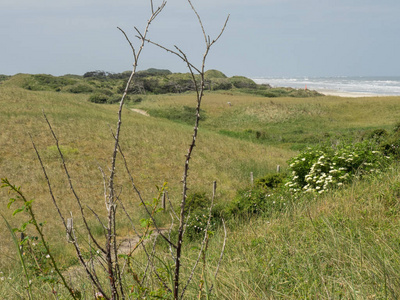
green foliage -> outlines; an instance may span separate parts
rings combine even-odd
[[[109,96],[108,96],[104,94],[100,94],[96,93],[96,94],[91,95],[88,100],[89,101],[93,103],[104,104],[108,102]]]
[[[207,83],[209,87],[210,90],[228,90],[232,89],[233,86],[229,79],[223,78],[217,78],[212,80],[211,80],[208,82]]]
[[[273,174],[267,174],[266,176],[259,178],[256,180],[255,181],[255,185],[261,187],[265,189],[274,189],[280,187],[286,178],[286,175],[282,173],[277,173]]]
[[[257,88],[257,84],[252,80],[243,76],[232,76],[234,77],[230,77],[229,80],[235,88],[246,89],[255,89]]]
[[[10,78],[12,76],[0,74],[0,84],[3,80],[4,81]]]
[[[188,207],[190,213],[185,233],[186,237],[191,240],[204,237],[205,231],[207,230],[207,226],[208,220],[210,216],[210,211],[211,201],[206,195],[206,193],[196,193],[188,195],[187,199]],[[214,208],[211,213],[210,225],[208,229],[209,232],[214,231],[218,222],[218,217],[219,209]]]
[[[268,86],[263,85],[259,85],[256,89],[243,88],[242,91],[251,94],[259,95],[265,97],[271,98],[280,97],[290,97],[303,98],[310,97],[323,96],[323,95],[315,91],[311,90],[298,89],[282,87],[276,88],[272,88]]]
[[[93,92],[93,88],[91,86],[84,84],[77,84],[79,85],[75,85],[68,88],[67,91],[71,93],[89,93]]]
[[[376,130],[368,131],[364,134],[363,139],[370,140],[372,140],[378,143],[379,142],[385,139],[389,136],[389,133],[384,129],[374,129]]]
[[[169,75],[173,73],[170,70],[164,69],[149,68],[149,69],[142,71],[138,71],[136,75],[139,77],[155,76],[159,75],[163,76],[164,75]]]
[[[400,125],[399,123],[394,126],[394,130],[390,133],[384,132],[386,133],[382,135],[377,138],[377,140],[379,143],[380,150],[386,155],[388,155],[394,158],[399,159],[400,157]]]
[[[23,268],[25,272],[25,276],[28,282],[29,296],[31,282],[29,279],[32,275],[36,279],[38,279],[51,285],[58,283],[61,283],[69,292],[73,299],[77,299],[75,292],[69,286],[57,265],[55,260],[44,237],[43,230],[44,223],[38,223],[32,207],[33,200],[28,201],[22,192],[20,187],[11,184],[7,178],[3,178],[1,181],[1,188],[7,188],[10,194],[16,195],[10,198],[7,206],[9,210],[14,203],[19,203],[23,206],[13,211],[13,216],[19,213],[23,212],[29,217],[28,221],[24,222],[20,228],[12,229],[12,236],[15,243],[15,236],[14,232],[18,231],[24,233],[28,225],[33,225],[39,237],[26,235],[25,236],[18,247],[22,247],[18,251]],[[25,252],[21,251],[25,246]]]
[[[33,299],[31,285],[30,274],[29,276],[27,265],[25,261],[23,250],[20,243],[17,238],[15,232],[3,215],[1,215],[6,224],[8,230],[11,236],[18,254],[19,259],[22,267],[24,271],[24,275],[27,283],[27,290],[29,298],[29,299]],[[0,280],[4,280],[3,276]],[[0,272],[1,276],[4,273]]]
[[[366,141],[358,143],[342,145],[336,149],[325,147],[308,148],[288,162],[291,171],[290,180],[286,185],[292,193],[298,193],[317,192],[321,194],[333,188],[339,187],[346,183],[351,182],[355,176],[379,172],[389,162],[390,158],[377,149],[378,148],[376,144]]]
[[[196,107],[183,106],[179,108],[174,108],[158,110],[157,109],[149,110],[150,115],[156,117],[166,118],[166,119],[186,124],[193,125],[195,121],[196,117]],[[200,109],[200,120],[204,121],[207,118],[206,113],[204,110]]]
[[[226,213],[227,217],[239,216],[244,217],[248,217],[254,215],[262,215],[265,217],[281,212],[287,209],[292,200],[291,196],[286,194],[284,189],[276,188],[266,188],[260,184],[258,185],[238,190],[235,197],[228,205],[226,209]],[[273,185],[276,183],[270,183]]]
[[[69,77],[64,76],[56,77],[51,75],[43,74],[39,74],[37,75],[32,75],[27,79],[23,85],[24,88],[29,90],[42,91],[50,90],[53,91],[61,91],[62,88],[66,86],[75,84],[76,80]]]
[[[206,80],[217,79],[224,79],[228,77],[223,73],[222,72],[217,70],[212,69],[205,72],[204,76]]]

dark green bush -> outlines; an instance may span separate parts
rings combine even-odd
[[[286,178],[286,175],[282,173],[277,173],[273,174],[268,174],[265,176],[260,178],[255,181],[255,185],[261,187],[265,189],[274,189],[280,187],[283,183]]]
[[[109,96],[102,94],[94,94],[90,96],[88,100],[91,102],[101,104],[107,103],[107,102],[109,98]]]
[[[228,218],[235,216],[244,217],[248,217],[252,215],[256,215],[271,216],[272,214],[281,212],[287,208],[291,202],[292,197],[285,194],[285,190],[281,188],[270,189],[258,185],[238,190],[234,199],[230,202],[225,210],[225,213]]]
[[[96,92],[96,94],[101,94],[109,96],[112,96],[114,94],[111,90],[104,88],[100,88],[102,89],[98,89],[94,92]]]
[[[372,141],[379,142],[383,140],[389,136],[389,133],[384,129],[374,129],[376,130],[369,131],[364,134],[363,139],[374,140]]]
[[[182,107],[172,108],[168,109],[156,110],[149,110],[150,115],[156,117],[160,117],[168,119],[174,121],[191,125],[194,125],[196,112],[196,108],[194,107],[184,106]],[[206,114],[204,110],[200,110],[200,117],[201,121],[206,119]]]
[[[50,75],[44,74],[39,74],[35,75],[31,75],[25,82],[22,87],[29,90],[42,91],[61,91],[61,87],[62,88],[66,86],[76,84],[76,79],[66,76],[62,76],[58,77]]]
[[[115,95],[108,96],[110,97],[108,98],[106,103],[110,104],[119,103],[121,100],[122,96],[117,94],[113,94]],[[126,96],[125,100],[128,101],[129,101],[129,96]]]
[[[255,89],[257,88],[257,84],[252,80],[248,78],[241,76],[232,76],[234,77],[230,77],[229,80],[233,85],[234,87],[239,88]]]
[[[210,88],[212,90],[228,90],[232,89],[232,83],[228,80],[230,79],[222,78],[216,78],[218,79],[214,79],[209,82]]]
[[[217,79],[223,79],[228,77],[223,73],[222,72],[217,70],[212,69],[207,71],[206,71],[204,75],[206,80]]]
[[[0,74],[0,82],[4,81],[10,78],[11,76]]]
[[[206,196],[206,193],[202,192],[203,193],[197,193],[189,194],[187,198],[188,208],[190,211],[189,219],[186,228],[186,237],[192,240],[198,238],[204,237],[204,235],[210,213],[211,199]],[[220,205],[214,205],[211,211],[210,225],[208,229],[209,231],[213,231],[220,223],[220,218],[222,213],[223,207]]]
[[[67,89],[68,92],[73,93],[89,93],[93,92],[93,88],[91,86],[83,84],[80,84],[73,86]]]

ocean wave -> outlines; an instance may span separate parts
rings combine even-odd
[[[254,81],[259,84],[269,84],[274,87],[282,87],[303,88],[307,87],[308,89],[319,90],[332,90],[341,92],[370,93],[380,95],[400,95],[400,77],[328,77],[310,78],[304,77],[302,78],[253,78]]]

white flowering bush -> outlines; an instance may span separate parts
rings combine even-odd
[[[367,142],[362,142],[356,144],[346,145],[336,149],[326,147],[314,148],[308,148],[303,152],[289,161],[289,180],[286,185],[292,193],[299,193],[316,192],[320,194],[325,192],[334,187],[339,187],[346,183],[350,182],[355,176],[361,176],[364,174],[378,172],[391,158],[384,155],[381,151],[377,150],[375,145]]]

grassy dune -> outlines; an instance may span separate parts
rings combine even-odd
[[[36,199],[36,206],[42,208],[39,212],[39,219],[48,221],[48,229],[55,235],[54,240],[59,240],[60,236],[56,234],[60,224],[54,216],[56,210],[51,206],[45,180],[35,156],[29,136],[31,134],[42,156],[63,211],[67,213],[71,210],[79,221],[78,209],[68,187],[66,177],[62,171],[56,148],[41,112],[45,111],[60,141],[74,185],[79,195],[87,205],[100,211],[104,210],[103,181],[98,165],[106,171],[112,154],[113,142],[109,126],[115,129],[117,105],[98,105],[87,102],[87,95],[75,95],[52,92],[35,92],[13,87],[3,86],[1,90],[0,126],[3,130],[1,135],[0,178],[7,177],[12,183],[22,186],[30,198]],[[193,127],[161,119],[143,116],[126,109],[123,116],[122,146],[137,185],[148,200],[157,195],[155,186],[167,181],[171,199],[175,203],[180,197],[180,183],[186,149]],[[190,179],[191,191],[206,191],[211,195],[212,181],[217,180],[220,201],[228,201],[235,194],[235,188],[245,181],[249,181],[251,171],[260,176],[275,169],[277,164],[284,165],[286,160],[295,153],[291,151],[282,151],[274,147],[267,147],[223,136],[213,132],[204,130],[200,135],[191,168]],[[131,191],[123,166],[119,163],[118,182],[123,191],[122,197],[133,204],[131,209],[138,218],[142,212],[137,207],[138,199]],[[8,264],[10,239],[5,229],[5,225],[1,224],[0,238],[2,249],[7,249],[2,254],[1,265]],[[11,212],[6,209],[6,192],[3,188],[0,192],[3,200],[0,204],[2,212],[9,217]],[[14,226],[19,222],[14,219],[10,219]],[[128,222],[121,217],[121,223]]]
[[[237,93],[213,93],[208,95],[209,101],[205,101],[203,108],[206,114],[206,118],[202,124],[203,129],[211,130],[225,135],[268,145],[273,145],[281,148],[298,149],[330,139],[334,142],[340,139],[357,139],[367,130],[379,128],[388,129],[400,119],[398,97],[343,98],[330,96],[307,98],[268,98]],[[190,103],[190,95],[184,95],[180,96],[173,95],[169,96],[147,96],[143,102],[136,107],[168,117],[168,113]]]
[[[267,219],[250,216],[246,220],[234,219],[229,221],[227,246],[218,281],[214,289],[217,299],[369,299],[398,298],[400,289],[399,194],[399,168],[395,165],[385,174],[369,178],[322,197],[300,197],[285,213],[273,214]],[[237,189],[248,185],[250,171],[257,177],[276,171],[276,165],[285,166],[287,160],[297,154],[297,150],[329,139],[333,143],[343,139],[357,139],[369,130],[378,128],[389,129],[400,119],[400,97],[352,98],[327,97],[304,98],[266,98],[247,94],[214,92],[206,94],[203,107],[205,118],[200,126],[200,134],[190,170],[190,192],[205,192],[210,196],[212,180],[218,180],[217,202],[225,204],[233,198]],[[26,90],[18,87],[19,76],[0,85],[0,178],[8,177],[13,184],[20,185],[30,199],[35,198],[34,207],[40,220],[47,220],[46,231],[59,259],[68,266],[73,263],[72,248],[67,245],[48,194],[46,183],[35,156],[28,133],[31,134],[48,170],[56,196],[64,213],[73,212],[76,231],[80,231],[82,224],[78,209],[68,187],[53,140],[42,115],[45,111],[59,139],[77,193],[86,204],[100,212],[104,211],[103,181],[98,166],[107,171],[113,146],[110,126],[115,129],[117,106],[93,104],[87,101],[89,95]],[[193,107],[193,93],[176,95],[145,95],[141,103],[126,107],[123,114],[122,147],[137,185],[147,200],[157,195],[155,186],[167,181],[171,200],[175,204],[180,200],[184,155],[193,130],[182,107]],[[4,224],[0,221],[0,271],[11,276],[0,283],[0,298],[24,297],[23,280],[18,274],[18,263],[9,234]],[[129,206],[129,210],[137,220],[144,216],[120,161],[117,167],[117,183],[121,188],[121,197]],[[208,256],[210,260],[207,271],[210,277],[215,270],[223,237],[222,229],[218,229],[210,241]],[[21,224],[20,217],[11,217],[12,211],[7,209],[7,194],[5,189],[0,189],[0,209],[13,226]],[[122,214],[117,218],[123,234],[128,233],[128,222]],[[189,254],[187,260],[195,260],[197,253],[193,249],[194,244],[188,243],[184,251]],[[195,276],[195,283],[188,293],[188,299],[195,298],[200,276]],[[150,117],[138,114],[128,109],[133,107],[149,111]],[[46,287],[37,292],[45,299],[51,292]],[[90,217],[89,223],[96,227],[94,218]],[[167,216],[161,216],[160,221],[167,222]]]

